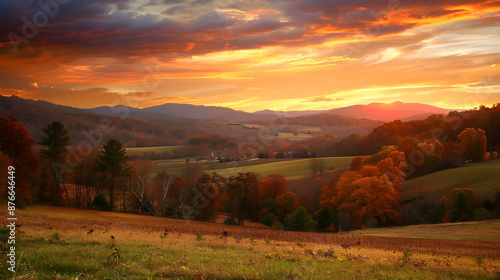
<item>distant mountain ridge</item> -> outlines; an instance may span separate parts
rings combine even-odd
[[[373,103],[365,105],[356,105],[328,110],[277,111],[267,109],[251,113],[224,107],[196,105],[174,103],[170,103],[141,109],[129,107],[129,113],[131,118],[141,118],[146,120],[186,118],[199,119],[217,119],[230,122],[236,122],[262,120],[269,120],[277,116],[288,118],[326,114],[340,115],[357,119],[367,119],[387,122],[398,119],[405,120],[423,119],[432,114],[446,114],[452,110],[424,104],[416,103],[412,103],[395,102],[390,104],[380,103]],[[118,106],[112,107],[104,106],[85,110],[91,112],[105,115],[116,116],[115,111],[120,111]]]
[[[418,103],[404,103],[398,101],[390,104],[380,103],[373,103],[366,105],[357,105],[329,110],[328,109],[327,113],[343,115],[354,118],[363,118],[375,120],[385,121],[385,122],[389,121],[415,118],[420,115],[424,118],[432,114],[446,114],[452,110],[448,109],[444,109],[434,106]]]
[[[199,119],[217,119],[225,121],[231,121],[235,122],[255,120],[267,120],[272,118],[273,114],[259,114],[246,112],[223,107],[185,104],[173,103],[166,103],[166,104],[140,109],[132,107],[128,107],[129,111],[129,117],[134,118],[141,118],[146,120],[165,119],[180,119],[184,118]],[[104,115],[115,116],[120,115],[120,105],[112,107],[104,106],[95,108],[87,109],[87,111]]]

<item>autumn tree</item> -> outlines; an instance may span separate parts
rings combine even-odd
[[[461,143],[462,149],[462,153],[467,160],[477,161],[481,161],[484,157],[486,153],[487,140],[484,129],[465,128],[457,137],[457,140]]]
[[[344,173],[336,184],[327,184],[323,189],[320,199],[320,207],[329,207],[340,214],[345,213],[349,220],[348,223],[359,229],[362,225],[373,226],[379,224],[384,224],[396,218],[399,210],[399,200],[401,193],[401,180],[404,179],[404,173],[398,168],[394,162],[393,157],[396,159],[404,155],[394,153],[395,151],[388,154],[386,159],[380,160],[376,166],[372,165],[363,166],[359,171],[348,171]],[[387,174],[392,175],[392,179]]]
[[[227,179],[220,175],[216,173],[209,174],[204,174],[199,178],[196,186],[197,190],[196,194],[193,198],[193,202],[195,207],[198,211],[200,220],[209,221],[214,221],[219,211],[223,209],[222,202],[225,194],[224,191],[227,181]]]
[[[188,183],[188,181],[184,179],[179,177],[175,177],[169,185],[168,190],[166,194],[167,209],[165,209],[165,215],[170,217],[177,218],[181,218],[183,214],[184,196],[180,196],[184,188]]]
[[[133,195],[138,206],[140,212],[152,215],[154,216],[154,210],[151,201],[152,189],[149,183],[153,172],[156,168],[156,164],[149,160],[135,160],[130,163],[131,168],[125,171],[126,173],[122,175],[132,175],[127,177],[126,184],[128,189]],[[124,187],[122,190],[122,195],[123,211],[126,212],[126,191]]]
[[[153,197],[156,197],[157,205],[157,212],[160,216],[164,216],[165,206],[165,202],[170,186],[171,177],[164,168],[156,174],[153,181],[154,182],[153,189]]]
[[[61,182],[64,184],[63,179],[62,169],[59,167],[63,165],[62,161],[64,156],[67,152],[67,146],[69,146],[71,140],[69,136],[69,131],[65,128],[63,124],[59,122],[54,122],[42,129],[46,136],[42,138],[42,142],[40,143],[43,147],[40,152],[42,157],[44,157],[50,160],[50,164],[52,168],[54,177],[53,198],[53,205],[57,206],[57,201],[58,190]]]
[[[90,208],[94,197],[100,193],[100,189],[98,186],[98,171],[96,163],[100,151],[96,149],[85,149],[74,149],[72,152],[82,160],[72,168],[71,177],[75,187],[74,196],[75,194],[75,207],[83,207]]]
[[[289,215],[295,211],[301,206],[299,201],[297,195],[289,191],[286,193],[281,195],[276,198],[276,205],[275,203],[276,214],[282,219]]]
[[[264,179],[260,180],[259,184],[260,186],[260,195],[261,201],[265,201],[267,198],[271,198],[276,199],[280,195],[285,193],[289,190],[287,190],[288,183],[285,177],[281,174],[277,173],[273,173]]]
[[[106,143],[101,151],[103,154],[99,155],[98,166],[99,170],[105,172],[110,176],[109,180],[111,184],[110,187],[110,202],[112,209],[114,206],[114,192],[116,181],[119,176],[125,176],[130,175],[130,168],[127,163],[129,158],[126,154],[126,150],[122,147],[122,143],[116,140],[112,139]]]
[[[31,201],[30,186],[30,181],[33,175],[39,166],[38,158],[34,155],[33,148],[36,142],[29,134],[26,128],[20,125],[15,117],[10,117],[0,116],[0,154],[3,154],[1,162],[4,166],[12,165],[16,170],[16,190],[20,195],[15,197],[29,202]],[[4,187],[7,184],[2,184],[2,189],[5,190]],[[6,167],[1,170],[7,170]]]
[[[258,212],[259,188],[258,179],[256,174],[249,172],[247,173],[240,173],[236,176],[230,177],[227,187],[227,191],[231,204],[233,217],[236,216],[238,225],[244,225],[244,218],[252,219],[256,219],[258,215],[257,210]]]

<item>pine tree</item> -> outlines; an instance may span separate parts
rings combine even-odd
[[[129,158],[126,154],[126,150],[122,147],[122,143],[116,140],[112,139],[106,143],[101,151],[103,153],[99,156],[98,165],[98,169],[109,174],[110,176],[111,187],[110,192],[110,203],[113,210],[114,204],[114,191],[116,178],[120,176],[126,176],[130,174],[130,168],[127,163]]]
[[[46,137],[42,137],[42,141],[40,144],[45,147],[41,149],[41,156],[50,160],[55,179],[54,181],[53,198],[53,205],[56,206],[57,204],[57,194],[59,186],[62,181],[62,175],[59,167],[63,158],[64,154],[68,151],[66,146],[70,145],[71,140],[69,136],[69,131],[65,128],[63,124],[59,122],[53,122],[46,127],[41,130],[46,134]]]

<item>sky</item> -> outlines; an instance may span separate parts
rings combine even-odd
[[[140,1],[118,0],[0,0],[0,94],[38,100],[82,108],[123,105],[141,108],[169,103],[222,106],[251,112],[265,109],[280,110],[321,110],[376,102],[389,103],[397,101],[423,103],[450,109],[463,109],[500,103],[500,1],[456,0],[439,1],[433,0],[264,0],[239,1],[235,0],[148,0]]]

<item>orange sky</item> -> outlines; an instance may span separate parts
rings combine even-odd
[[[346,1],[300,0],[291,1],[175,0],[131,1],[117,0],[63,1],[45,10],[34,1],[16,1],[1,1],[0,7],[0,94],[45,100],[54,103],[84,108],[122,104],[137,107],[146,107],[170,102],[200,105],[218,105],[246,111],[255,111],[264,109],[289,110],[327,109],[358,104],[399,101],[424,103],[446,108],[468,108],[500,102],[500,1],[459,0],[455,1],[365,0]]]

